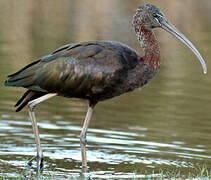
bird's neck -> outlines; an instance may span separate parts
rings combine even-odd
[[[135,30],[138,40],[140,43],[141,47],[142,47],[144,52],[144,56],[142,57],[145,62],[146,63],[150,65],[153,70],[157,70],[160,65],[160,51],[159,44],[155,36],[155,35],[151,29],[149,30],[147,29],[143,26],[138,26],[138,29],[135,25]]]

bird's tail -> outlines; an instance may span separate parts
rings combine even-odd
[[[17,72],[13,74],[9,75],[8,74],[8,78],[4,83],[5,86],[10,86],[23,87],[27,87],[25,88],[32,86],[34,81],[34,74],[37,67],[38,62],[40,62],[40,60],[33,62],[30,64],[26,66]]]
[[[29,102],[42,96],[48,93],[35,91],[29,90],[27,90],[24,94],[18,101],[15,105],[16,109],[16,112],[21,111],[28,103]]]

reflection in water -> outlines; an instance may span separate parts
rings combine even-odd
[[[99,104],[95,111],[87,136],[88,144],[89,176],[95,178],[121,178],[134,177],[134,171],[137,178],[142,176],[145,171],[158,173],[160,169],[171,169],[180,168],[187,174],[199,165],[205,164],[211,168],[211,148],[210,139],[211,123],[210,119],[211,91],[209,69],[210,62],[207,60],[208,72],[207,76],[202,75],[199,65],[190,51],[162,30],[155,30],[161,43],[162,65],[160,72],[156,78],[145,88]],[[1,85],[7,74],[15,71],[31,61],[44,55],[64,44],[72,42],[96,39],[103,39],[119,41],[125,43],[141,52],[135,36],[132,30],[130,22],[135,9],[144,3],[137,0],[114,1],[110,0],[99,2],[93,0],[77,1],[37,1],[29,2],[25,0],[15,1],[6,1],[0,0],[1,13],[0,20],[1,25],[0,34],[0,66],[1,74],[0,79]],[[38,119],[46,164],[44,174],[51,174],[60,177],[80,176],[81,168],[81,162],[79,136],[86,110],[86,102],[75,99],[66,99],[57,97],[38,106],[36,114]],[[35,153],[35,143],[30,121],[25,110],[15,114],[13,106],[19,97],[23,93],[23,89],[0,86],[0,167],[1,173],[13,176],[25,171],[27,162]],[[202,0],[199,7],[197,0],[187,1],[178,0],[170,3],[165,0],[161,2],[154,1],[150,2],[163,9],[168,19],[193,41],[205,58],[210,56],[210,27],[207,23],[211,16],[210,2]]]

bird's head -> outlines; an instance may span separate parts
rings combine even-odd
[[[160,9],[156,7],[153,5],[149,4],[145,4],[137,9],[135,14],[133,18],[133,25],[136,26],[141,27],[139,26],[144,26],[145,29],[149,29],[150,30],[157,27],[161,27],[162,26],[161,23],[165,17],[164,16]]]
[[[165,30],[173,35],[181,41],[193,51],[193,52],[198,58],[203,68],[203,71],[205,75],[207,71],[206,64],[202,57],[198,51],[195,47],[179,30],[169,22],[167,20],[161,10],[155,6],[150,4],[145,4],[137,9],[135,15],[133,16],[133,20],[132,22],[136,32],[137,33],[141,32],[144,28],[145,31],[150,31],[154,28],[161,28]]]

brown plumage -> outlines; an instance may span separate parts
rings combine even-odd
[[[28,65],[21,70],[14,74],[9,75],[9,79],[5,82],[5,85],[23,87],[29,89],[18,102],[16,106],[17,107],[16,111],[20,110],[30,101],[49,93],[57,93],[62,96],[67,97],[76,97],[84,99],[87,99],[94,104],[98,102],[121,94],[142,86],[148,82],[152,78],[159,68],[153,69],[145,59],[139,57],[136,51],[121,43],[108,41],[90,41],[81,43],[67,45],[44,57],[39,60]]]

